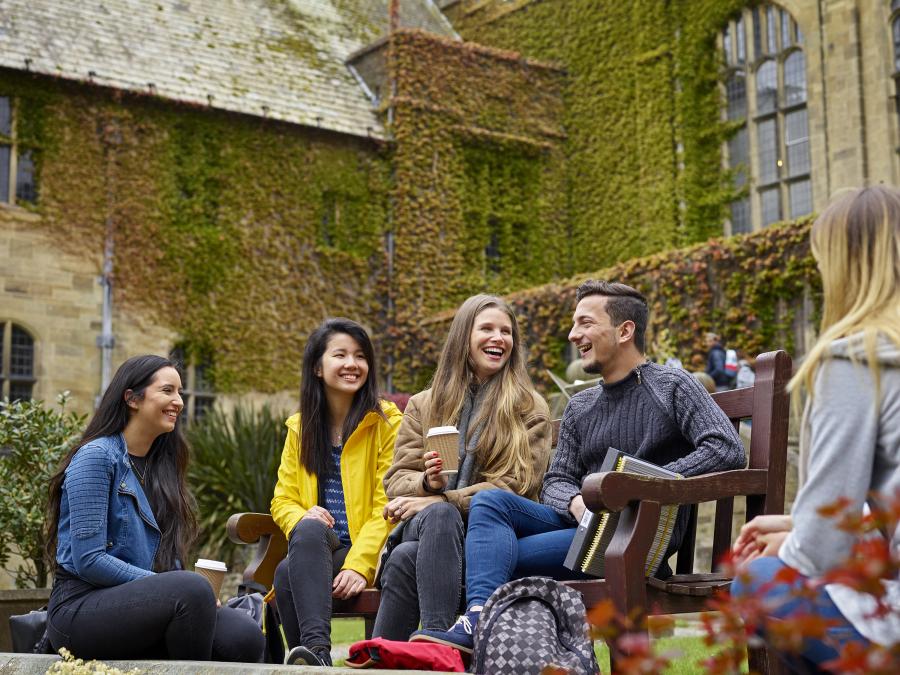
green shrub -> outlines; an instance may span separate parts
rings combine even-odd
[[[223,560],[232,568],[241,557],[236,546],[227,540],[225,525],[229,515],[240,512],[255,512],[268,513],[287,430],[284,424],[285,415],[275,413],[267,405],[257,410],[239,406],[227,414],[215,409],[207,414],[202,421],[189,427],[187,434],[192,450],[192,459],[189,471],[189,485],[198,503],[201,534],[198,547],[205,557]]]
[[[86,417],[65,410],[69,392],[63,392],[57,399],[59,410],[48,408],[40,401],[0,401],[0,448],[3,452],[0,458],[0,565],[14,576],[18,588],[47,586],[49,566],[44,552],[45,544],[44,523],[47,506],[49,481],[61,460],[77,440],[84,427]],[[8,567],[13,551],[23,559],[13,568]]]

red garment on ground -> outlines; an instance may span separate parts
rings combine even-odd
[[[354,643],[350,648],[345,665],[356,668],[385,668],[453,672],[465,672],[460,652],[448,646],[425,642],[404,642],[375,638]]]

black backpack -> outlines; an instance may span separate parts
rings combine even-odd
[[[506,583],[495,591],[487,601],[476,625],[472,666],[474,673],[496,675],[523,675],[527,673],[539,674],[544,667],[551,664],[568,669],[574,675],[592,675],[599,672],[586,617],[586,610],[580,593],[555,580],[544,577],[526,577]]]

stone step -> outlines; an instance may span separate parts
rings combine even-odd
[[[104,663],[125,672],[136,668],[145,675],[221,675],[297,675],[321,673],[332,675],[342,675],[359,674],[360,670],[349,668],[335,668],[262,664],[182,661],[153,661],[149,660],[119,661],[104,661]],[[53,663],[60,660],[59,656],[7,653],[0,653],[0,675],[44,675]],[[379,672],[401,672],[408,675],[422,674],[430,671],[404,671],[380,670]],[[365,672],[372,672],[372,668]]]

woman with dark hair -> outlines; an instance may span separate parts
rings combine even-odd
[[[203,576],[183,569],[197,529],[193,500],[185,484],[189,450],[180,431],[179,416],[183,409],[180,375],[172,362],[162,357],[149,355],[129,358],[116,372],[80,442],[64,459],[51,481],[48,515],[48,554],[56,563],[55,579],[48,606],[48,632],[53,649],[66,648],[81,658],[157,658],[259,662],[265,641],[256,623],[242,612],[218,606],[210,584]]]
[[[548,405],[533,387],[525,365],[525,353],[515,315],[508,303],[496,296],[478,294],[463,301],[452,322],[430,388],[413,396],[407,406],[397,441],[394,461],[385,478],[386,491],[391,500],[385,509],[384,518],[403,523],[390,537],[395,546],[386,560],[381,578],[382,594],[373,635],[395,640],[408,640],[420,621],[424,631],[447,631],[457,615],[463,581],[463,559],[464,523],[474,496],[483,491],[508,492],[536,500],[549,461],[551,440]],[[453,425],[459,429],[459,471],[450,477],[441,474],[442,463],[436,452],[425,452],[425,439],[429,428]]]
[[[304,352],[301,377],[300,412],[287,419],[288,431],[270,513],[288,539],[288,555],[275,570],[274,590],[277,606],[290,650],[284,662],[288,664],[330,665],[332,598],[346,599],[356,595],[373,582],[378,554],[392,526],[381,517],[387,501],[382,481],[390,462],[402,414],[394,404],[378,398],[374,350],[370,339],[363,327],[347,318],[328,319],[309,336]]]

